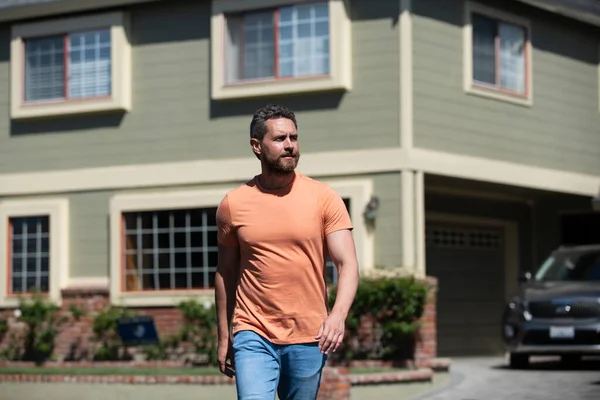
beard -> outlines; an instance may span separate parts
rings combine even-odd
[[[298,152],[293,155],[293,158],[285,158],[285,156],[279,156],[276,158],[264,157],[266,167],[272,172],[278,174],[285,174],[294,171],[298,163],[300,156]]]

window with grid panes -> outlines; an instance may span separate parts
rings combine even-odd
[[[29,293],[34,291],[45,293],[49,292],[49,274],[50,244],[49,226],[50,222],[48,216],[38,216],[34,217],[17,217],[9,218],[9,241],[10,245],[9,262],[9,293]]]
[[[338,274],[337,269],[335,265],[329,256],[327,256],[326,263],[326,280],[327,284],[333,284],[333,285],[337,284],[338,278]],[[347,210],[350,212],[350,204],[351,200],[348,198],[344,198],[343,200]]]
[[[123,251],[122,255],[123,271],[126,291],[147,291],[180,290],[213,288],[218,259],[216,216],[216,208],[204,208],[202,209],[182,209],[123,213]]]
[[[62,35],[45,36],[28,38],[24,40],[24,99],[25,103],[64,100],[94,98],[111,95],[111,39],[109,27],[103,29],[69,33]]]
[[[242,82],[246,80],[261,79],[272,79],[327,75],[330,71],[330,19],[328,1],[287,6],[271,9],[226,15],[226,79],[228,83]]]
[[[473,82],[478,85],[522,95],[527,93],[527,59],[526,54],[527,32],[526,28],[521,26],[488,17],[475,13],[472,17],[473,39]]]

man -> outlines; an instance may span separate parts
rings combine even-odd
[[[250,146],[261,163],[261,173],[245,184],[227,193],[217,209],[219,260],[215,284],[218,327],[218,361],[221,372],[231,376],[235,374],[238,399],[274,399],[277,392],[281,400],[316,399],[320,383],[322,369],[329,354],[337,349],[344,337],[345,321],[356,292],[359,276],[351,221],[342,199],[328,186],[294,171],[300,158],[296,118],[292,111],[282,106],[270,105],[255,112],[250,127]],[[325,259],[327,252],[339,271],[337,299],[329,313],[328,308],[325,275]]]

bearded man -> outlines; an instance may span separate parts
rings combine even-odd
[[[274,400],[277,393],[281,400],[316,400],[320,384],[322,371],[329,353],[337,350],[344,337],[346,318],[356,293],[359,277],[351,220],[341,197],[327,185],[295,171],[300,157],[296,117],[292,111],[280,105],[270,105],[256,111],[250,125],[250,147],[261,163],[261,173],[239,187],[227,193],[217,208],[219,256],[215,285],[218,327],[218,361],[221,372],[235,377],[238,400],[257,399]],[[334,306],[329,311],[324,267],[328,253],[338,270],[338,291]]]

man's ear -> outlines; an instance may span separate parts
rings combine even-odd
[[[261,144],[259,140],[255,138],[251,138],[250,140],[250,144],[253,151],[257,157],[261,155],[262,151],[261,146]]]

